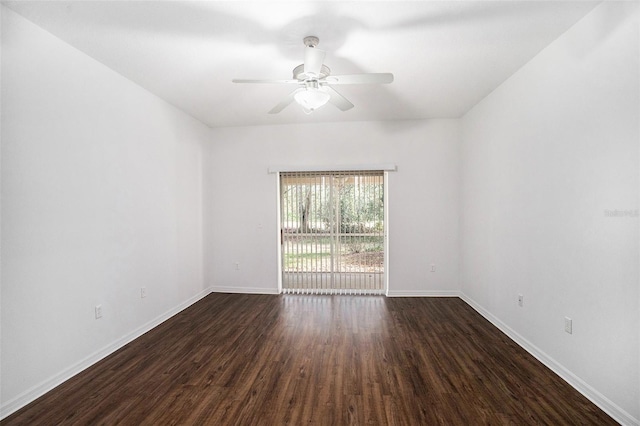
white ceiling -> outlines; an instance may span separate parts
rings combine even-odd
[[[206,1],[185,2],[151,1],[13,1],[4,4],[41,27],[211,127],[309,122],[423,119],[461,116],[593,8],[598,2],[572,1],[427,1],[353,2],[313,1],[284,2]],[[294,103],[275,116],[266,113],[293,89],[287,85],[244,85],[231,83],[232,78],[290,79],[293,68],[303,62],[303,36],[314,35],[320,38],[319,48],[327,51],[325,62],[334,74],[392,72],[396,79],[391,85],[369,86],[341,86],[337,88],[356,107],[343,113],[330,104],[308,116]]]

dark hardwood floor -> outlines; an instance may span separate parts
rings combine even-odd
[[[212,294],[2,421],[1,425],[118,424],[294,425],[309,424],[334,425],[359,424],[436,425],[531,424],[564,425],[584,424],[605,425],[617,423],[457,298],[400,298],[332,296],[293,296]]]

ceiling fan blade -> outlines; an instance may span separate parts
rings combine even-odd
[[[370,73],[368,74],[337,75],[330,75],[325,79],[327,83],[335,85],[336,84],[387,84],[393,82],[394,78],[393,73]]]
[[[294,95],[300,90],[302,89],[299,88],[288,94],[286,98],[285,98],[268,112],[270,114],[276,114],[280,112],[290,104],[294,101]]]
[[[304,68],[304,73],[308,75],[316,76],[320,75],[321,68],[325,57],[325,52],[316,48],[310,47],[305,47]]]
[[[270,80],[248,79],[233,79],[232,82],[235,83],[243,83],[276,84],[290,84],[294,83],[296,84],[301,83],[297,80]]]
[[[332,104],[342,111],[347,111],[355,106],[343,96],[330,86],[326,85],[322,86],[326,89],[330,96],[330,98],[328,102]]]

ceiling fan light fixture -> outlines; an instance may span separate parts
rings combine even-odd
[[[313,111],[323,106],[328,102],[330,98],[330,94],[318,87],[308,87],[298,91],[294,96],[295,101],[305,109],[309,111]]]

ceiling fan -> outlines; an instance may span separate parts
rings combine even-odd
[[[365,84],[387,84],[393,81],[393,73],[377,73],[342,75],[330,75],[330,69],[323,63],[325,56],[325,52],[316,48],[319,43],[318,37],[308,36],[303,39],[305,46],[304,63],[293,69],[293,80],[267,80],[233,79],[233,83],[257,83],[294,84],[298,87],[273,108],[268,113],[275,114],[281,111],[294,101],[301,105],[305,113],[309,114],[329,102],[344,112],[355,106],[331,86],[336,85]]]

